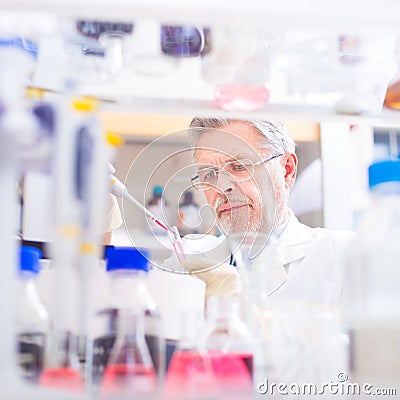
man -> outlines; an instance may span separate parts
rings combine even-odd
[[[296,179],[297,159],[295,152],[295,144],[283,125],[268,121],[250,120],[194,118],[191,123],[191,144],[194,150],[194,159],[198,169],[191,176],[192,183],[195,188],[203,191],[208,203],[215,212],[216,224],[221,231],[229,240],[239,234],[258,233],[265,238],[264,249],[254,258],[256,263],[265,267],[265,282],[260,289],[269,297],[269,301],[297,300],[315,303],[324,303],[335,304],[339,302],[341,290],[339,268],[340,260],[343,250],[354,235],[350,232],[332,232],[319,228],[311,228],[300,223],[288,207],[289,193]],[[200,262],[188,260],[185,265],[187,269],[198,272],[197,276],[205,281],[207,286],[206,295],[234,295],[240,293],[241,287],[237,270],[232,266],[225,264],[203,273],[199,270],[212,265],[212,261]]]

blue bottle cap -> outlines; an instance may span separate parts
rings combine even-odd
[[[147,272],[149,271],[148,252],[144,250],[130,247],[115,247],[113,248],[109,248],[106,255],[107,257],[107,271],[120,270],[120,269],[139,270]]]
[[[153,195],[156,196],[161,196],[163,192],[163,187],[160,185],[155,185],[153,188]]]
[[[20,271],[28,271],[37,274],[40,272],[40,266],[39,261],[42,257],[42,253],[40,249],[28,246],[20,246]]]
[[[388,160],[374,163],[370,165],[368,170],[369,176],[369,187],[372,188],[377,185],[382,183],[391,182],[400,182],[400,160]]]

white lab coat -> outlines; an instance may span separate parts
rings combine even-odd
[[[339,304],[342,288],[342,281],[341,274],[346,248],[354,237],[355,232],[345,231],[331,231],[321,228],[312,228],[300,223],[290,209],[290,217],[285,228],[272,246],[266,246],[253,262],[252,270],[262,271],[259,275],[253,275],[253,290],[260,291],[265,299],[265,303],[280,303],[288,301],[292,301],[310,304],[326,304],[335,305]],[[185,250],[193,256],[215,264],[225,262],[230,259],[230,252],[226,238],[222,236],[217,238],[209,235],[187,235],[183,240]]]
[[[300,223],[290,210],[290,217],[287,225],[275,243],[273,249],[266,247],[257,258],[254,264],[266,269],[264,289],[271,303],[289,300],[298,301],[315,304],[339,304],[342,287],[341,272],[346,253],[346,249],[354,237],[354,232],[348,231],[331,231],[321,228],[312,228]]]

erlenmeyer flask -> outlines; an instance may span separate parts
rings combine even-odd
[[[199,400],[216,399],[218,394],[216,378],[214,374],[209,354],[204,346],[204,343],[199,342],[199,333],[203,327],[203,319],[200,313],[187,312],[182,315],[182,335],[176,350],[173,354],[167,373],[165,392],[165,398],[169,400],[184,400]]]
[[[241,317],[241,303],[239,297],[229,298],[216,297],[212,296],[207,299],[206,313],[207,315],[204,339],[207,349],[209,353],[214,373],[218,381],[221,397],[229,399],[238,399],[243,400],[252,398],[253,376],[253,363],[254,343],[252,335],[249,329]]]
[[[215,84],[214,102],[217,107],[230,111],[252,111],[260,108],[268,102],[269,96],[268,82],[270,73],[270,56],[264,36],[249,30],[240,30],[236,28],[213,29],[212,34],[213,46],[209,54],[202,59],[202,73],[205,80]]]
[[[46,353],[45,367],[39,379],[39,384],[45,386],[64,390],[79,393],[84,393],[84,382],[79,363],[77,348],[77,337],[70,332],[65,331],[63,332],[53,332],[49,338],[49,346]]]
[[[120,310],[117,323],[117,336],[103,378],[100,388],[100,398],[103,399],[126,399],[135,397],[142,399],[154,399],[156,394],[156,377],[148,348],[144,336],[144,314],[140,312],[135,312],[128,310]]]

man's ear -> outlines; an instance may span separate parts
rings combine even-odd
[[[289,154],[285,154],[283,158],[284,162],[285,176],[285,185],[287,189],[288,189],[292,188],[296,178],[297,174],[297,166],[298,160],[296,155],[292,153],[287,153]]]

